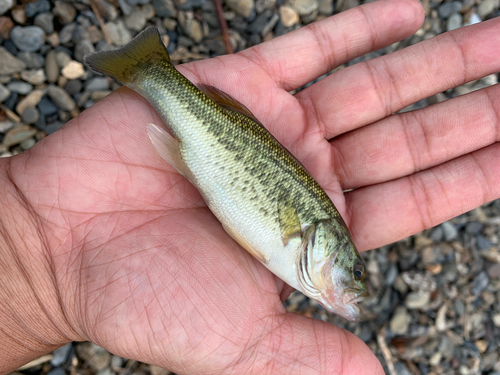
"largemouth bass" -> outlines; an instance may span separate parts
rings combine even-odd
[[[218,89],[204,85],[195,86],[174,68],[156,28],[149,27],[121,49],[94,53],[86,56],[85,61],[93,70],[111,77],[146,98],[164,120],[169,130],[153,124],[147,125],[147,132],[158,153],[197,188],[213,213],[219,220],[228,234],[277,276],[296,289],[319,302],[328,310],[353,321],[361,319],[358,303],[369,296],[365,279],[365,266],[356,249],[346,224],[325,192],[300,163],[266,130],[246,107]]]

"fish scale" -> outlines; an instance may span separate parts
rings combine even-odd
[[[351,320],[359,320],[359,310],[356,303],[368,297],[363,264],[343,219],[325,192],[306,170],[257,120],[247,108],[216,88],[202,85],[197,87],[178,72],[172,64],[155,28],[147,28],[121,50],[98,52],[85,57],[86,63],[93,69],[115,79],[136,91],[147,99],[167,125],[169,132],[156,125],[148,124],[148,133],[158,153],[196,186],[211,210],[231,237],[260,261],[271,271],[290,285],[322,303],[326,308]]]

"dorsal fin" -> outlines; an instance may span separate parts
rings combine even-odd
[[[260,122],[253,114],[248,108],[225,92],[210,85],[198,84],[197,87],[206,95],[211,99],[218,105],[223,108],[230,111],[234,111],[244,115],[248,117],[258,123],[261,124]]]

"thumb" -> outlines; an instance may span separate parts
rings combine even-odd
[[[332,324],[290,313],[286,313],[275,317],[267,335],[261,341],[255,356],[248,359],[254,361],[254,368],[264,368],[266,374],[325,374],[346,375],[357,374],[384,375],[383,369],[379,361],[363,341],[354,335]]]

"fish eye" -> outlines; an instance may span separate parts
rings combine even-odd
[[[356,263],[353,268],[353,273],[356,280],[361,280],[365,277],[366,273],[365,266],[361,263]]]

